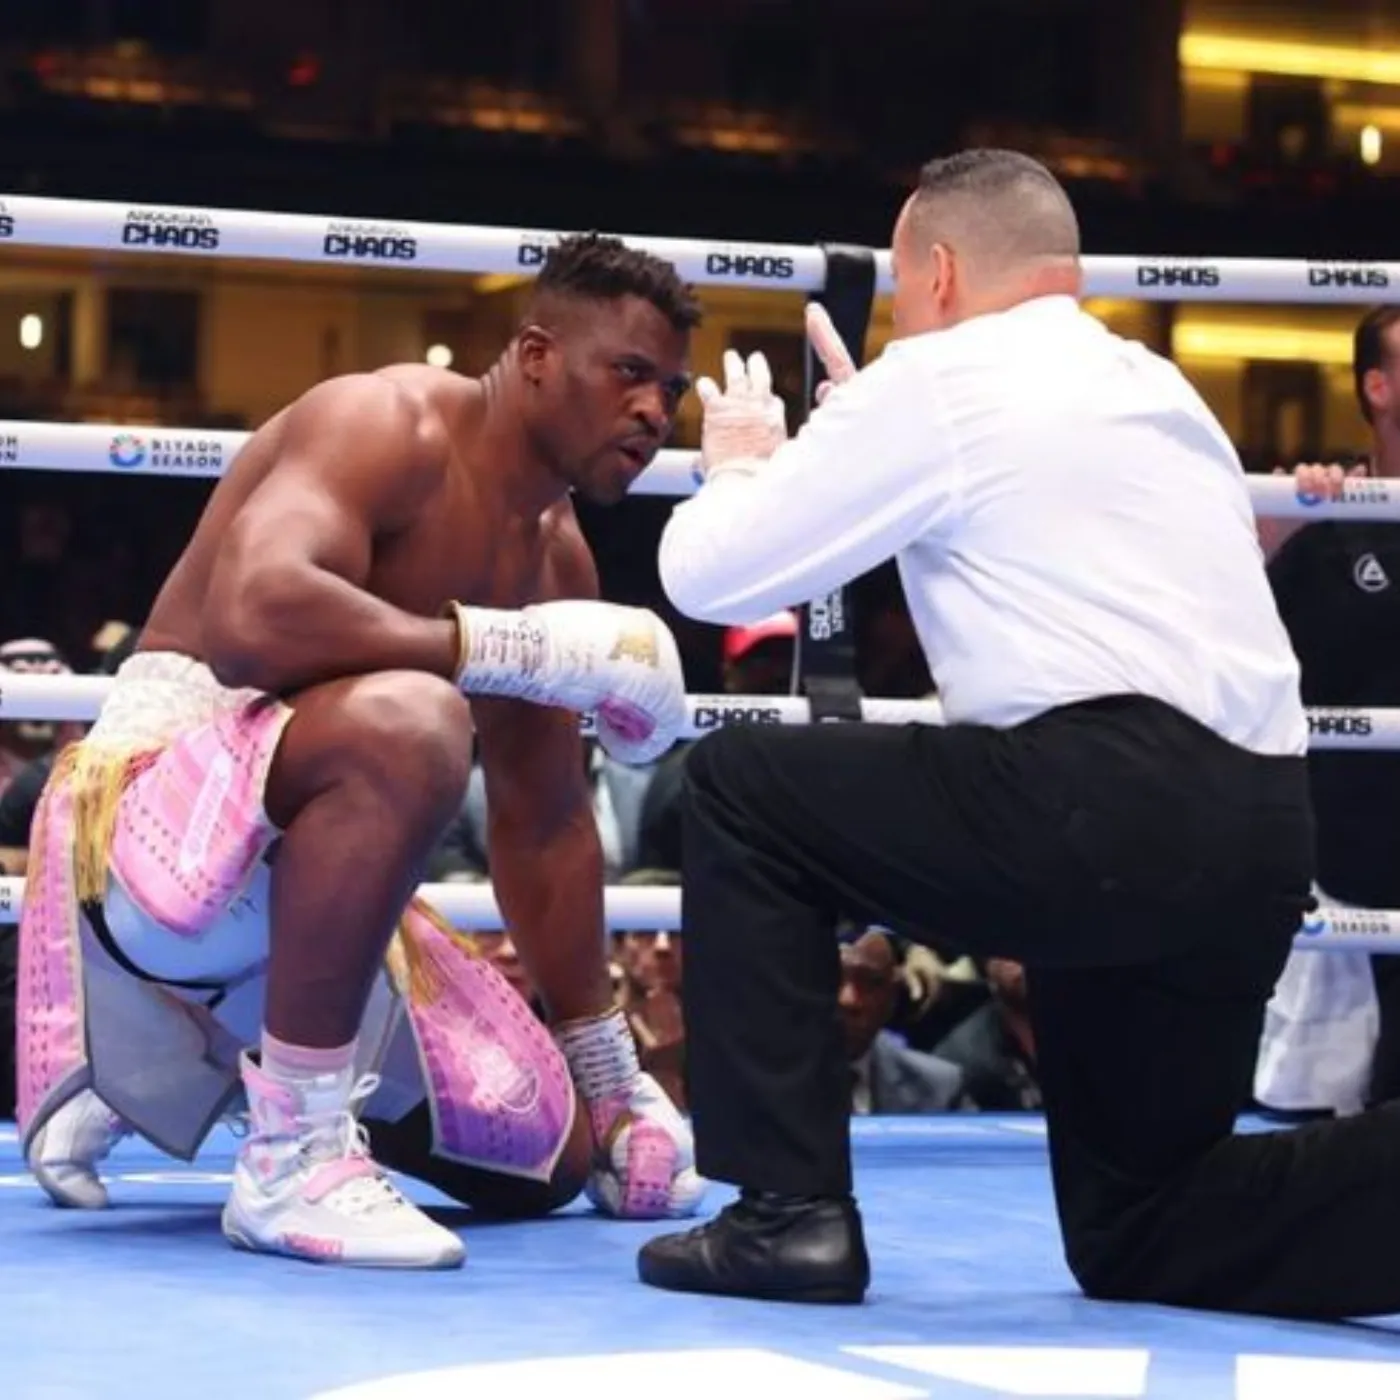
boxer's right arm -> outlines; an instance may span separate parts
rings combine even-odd
[[[221,545],[206,595],[202,620],[205,660],[222,683],[282,694],[341,677],[380,670],[411,669],[452,677],[457,659],[457,632],[451,620],[413,616],[366,591],[375,540],[405,527],[441,484],[449,458],[444,430],[394,383],[372,376],[353,376],[319,385],[289,409],[281,430],[277,461],[236,514]]]

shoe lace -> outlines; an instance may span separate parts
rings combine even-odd
[[[404,1207],[408,1203],[386,1173],[371,1157],[368,1131],[358,1118],[358,1111],[379,1087],[380,1076],[366,1073],[355,1085],[345,1107],[317,1124],[301,1148],[301,1161],[307,1168],[324,1168],[328,1163],[345,1162],[363,1163],[363,1169],[334,1188],[325,1199],[339,1212],[354,1216],[366,1216]]]

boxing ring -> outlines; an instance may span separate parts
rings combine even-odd
[[[486,1226],[427,1188],[407,1189],[468,1241],[465,1273],[392,1275],[322,1268],[234,1253],[217,1225],[235,1145],[221,1129],[192,1167],[166,1160],[141,1142],[122,1143],[105,1166],[115,1209],[92,1215],[51,1210],[25,1170],[13,1127],[0,1125],[0,1398],[254,1395],[265,1400],[423,1400],[496,1395],[747,1397],[785,1391],[815,1400],[1038,1396],[1298,1400],[1332,1390],[1353,1400],[1400,1396],[1400,1334],[1386,1322],[1332,1328],[1095,1303],[1081,1297],[1063,1264],[1037,1114],[858,1119],[853,1126],[858,1182],[875,1269],[869,1305],[835,1310],[657,1293],[633,1282],[636,1247],[668,1226],[601,1221],[579,1204],[543,1222]],[[4,196],[0,201],[0,245],[237,258],[470,273],[530,273],[559,233]],[[1363,304],[1400,280],[1400,265],[1143,257],[1087,257],[1085,294],[1149,300]],[[842,591],[803,609],[804,693],[784,696],[691,695],[688,739],[732,723],[941,723],[937,703],[866,698],[854,691],[850,598]],[[875,294],[892,286],[886,251],[636,237],[628,241],[672,260],[689,282],[803,292],[826,300],[849,343],[860,344]],[[0,467],[184,479],[220,476],[248,435],[194,428],[0,421]],[[1400,520],[1400,482],[1353,480],[1337,503],[1299,499],[1288,479],[1250,478],[1251,501],[1261,518]],[[0,677],[0,719],[92,720],[111,681],[95,676]],[[1400,911],[1321,908],[1298,930],[1299,947],[1400,952]],[[1400,749],[1400,710],[1313,709],[1309,713],[1313,748]],[[678,890],[616,887],[605,892],[609,928],[676,929],[681,909]],[[421,890],[458,927],[501,926],[490,888],[449,884]],[[677,498],[696,489],[695,454],[667,450],[632,489]],[[19,919],[25,882],[0,879],[0,926]],[[707,1211],[731,1196],[712,1188]]]

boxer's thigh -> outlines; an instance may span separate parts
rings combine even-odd
[[[313,798],[352,779],[365,781],[407,803],[458,802],[470,773],[473,729],[467,700],[446,680],[421,672],[387,671],[340,679],[307,688],[290,699],[292,714],[273,759],[267,786],[267,809],[275,823],[285,828]]]
[[[120,950],[148,975],[161,979],[198,980],[234,977],[265,956],[267,941],[267,851],[276,835],[263,807],[267,770],[288,717],[286,710],[267,700],[233,708],[176,736],[127,783],[118,801],[109,855],[108,887],[104,904],[107,927]]]
[[[452,1162],[434,1153],[431,1114],[425,1102],[394,1123],[366,1118],[372,1153],[381,1164],[430,1185],[484,1216],[505,1219],[535,1218],[561,1208],[576,1198],[584,1186],[592,1154],[592,1132],[580,1101],[569,1136],[551,1179],[545,1183]]]

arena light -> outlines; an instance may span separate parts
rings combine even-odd
[[[1343,133],[1359,133],[1363,127],[1371,126],[1376,128],[1383,137],[1400,135],[1400,105],[1387,105],[1353,102],[1339,102],[1331,108],[1332,121],[1335,129]]]
[[[1400,51],[1383,47],[1369,48],[1225,35],[1186,30],[1179,40],[1179,61],[1185,69],[1221,70],[1309,77],[1385,85],[1400,85]]]
[[[435,343],[427,348],[425,355],[426,363],[433,367],[445,369],[452,365],[454,358],[451,348],[445,344]]]
[[[1353,336],[1351,331],[1241,323],[1237,324],[1181,320],[1172,329],[1173,358],[1192,360],[1267,361],[1308,362],[1329,365],[1350,365],[1353,352]]]
[[[19,341],[22,347],[27,350],[35,350],[42,344],[44,328],[42,317],[31,313],[22,317],[19,323]]]
[[[1376,125],[1367,125],[1359,132],[1359,152],[1362,162],[1370,167],[1376,165],[1381,161],[1383,150],[1383,135]]]

